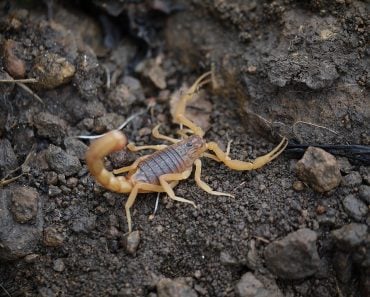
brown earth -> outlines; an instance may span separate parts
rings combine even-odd
[[[0,1],[1,79],[36,78],[38,82],[19,84],[0,81],[0,177],[5,179],[24,173],[21,177],[0,187],[0,296],[349,296],[360,297],[369,295],[370,245],[369,226],[370,166],[349,158],[336,156],[343,182],[338,187],[326,193],[316,192],[298,179],[295,170],[296,160],[286,153],[260,170],[244,172],[233,171],[209,159],[204,159],[202,177],[213,189],[234,194],[235,198],[210,196],[197,187],[192,177],[176,186],[176,194],[194,201],[199,208],[174,202],[161,193],[157,212],[153,218],[157,194],[140,194],[132,210],[133,228],[139,231],[139,238],[127,238],[127,225],[122,206],[128,196],[109,192],[99,186],[89,174],[83,158],[88,142],[73,137],[102,133],[117,127],[131,115],[142,111],[124,130],[130,140],[138,145],[160,143],[150,136],[151,129],[160,122],[162,133],[175,137],[177,126],[171,123],[170,99],[194,82],[198,76],[212,68],[217,74],[212,88],[207,86],[198,104],[192,108],[193,116],[208,128],[205,138],[219,143],[223,149],[231,139],[231,158],[250,160],[271,150],[281,135],[289,136],[291,143],[316,144],[360,144],[368,147],[370,138],[368,18],[368,3],[364,1],[159,1],[112,1],[78,1],[74,6],[67,1]],[[124,166],[134,161],[138,155],[122,152],[111,157],[107,163],[108,168]],[[293,247],[297,267],[290,267],[289,260],[274,258],[274,252],[281,247]],[[246,291],[253,283],[258,289],[247,295]],[[27,163],[7,178],[8,173],[22,164]],[[275,265],[287,266],[290,271],[276,269]]]

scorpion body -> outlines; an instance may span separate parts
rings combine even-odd
[[[136,173],[132,177],[133,181],[147,183],[155,185],[159,185],[160,183],[159,177],[171,173],[181,173],[191,168],[197,158],[198,159],[205,150],[205,141],[200,137],[195,135],[171,145],[162,150],[155,152],[147,158],[139,162]]]
[[[208,77],[212,73],[208,72],[200,77],[179,100],[174,116],[174,121],[179,124],[188,127],[178,132],[185,138],[181,140],[172,138],[158,133],[159,125],[152,130],[153,137],[171,142],[171,145],[151,145],[137,146],[128,143],[127,138],[124,134],[118,131],[112,131],[92,143],[86,153],[86,161],[90,172],[102,186],[112,191],[122,193],[130,193],[125,207],[129,233],[132,229],[130,209],[135,201],[138,193],[157,192],[165,192],[173,200],[190,204],[196,207],[195,202],[176,196],[173,190],[180,180],[187,179],[191,174],[193,165],[195,165],[194,179],[199,187],[208,193],[214,195],[234,197],[232,194],[215,191],[201,179],[201,157],[207,157],[223,163],[231,169],[244,171],[260,168],[277,157],[286,147],[288,143],[286,137],[272,151],[249,162],[238,160],[232,160],[229,156],[229,146],[225,153],[215,142],[206,142],[203,137],[205,133],[202,129],[185,116],[186,104],[193,99],[193,95],[199,87],[211,81]],[[131,165],[109,172],[104,165],[104,158],[112,152],[126,148],[132,151],[137,151],[145,149],[153,149],[158,151],[152,154],[140,157]],[[126,176],[118,175],[126,172]]]

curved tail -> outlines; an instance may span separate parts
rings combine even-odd
[[[112,191],[122,193],[126,193],[130,192],[132,188],[132,184],[128,181],[122,176],[116,176],[111,172],[107,170],[104,166],[104,157],[108,155],[113,152],[120,150],[126,147],[128,141],[126,136],[119,131],[115,130],[106,134],[102,137],[92,142],[85,155],[87,165],[89,169],[91,175],[94,176],[98,183],[99,183],[104,187]]]

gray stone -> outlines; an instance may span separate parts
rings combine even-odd
[[[53,247],[57,247],[62,245],[64,241],[64,236],[54,227],[50,226],[46,228],[45,228],[43,236],[43,242],[45,246]]]
[[[63,174],[67,176],[70,176],[79,172],[79,171],[82,167],[80,162],[78,158],[74,156],[68,154],[63,150],[59,147],[50,144],[46,152],[46,159],[51,169],[52,169],[58,173]]]
[[[296,167],[296,172],[300,179],[310,185],[314,189],[319,192],[324,192],[329,191],[335,188],[340,184],[341,178],[339,167],[336,160],[334,156],[319,148],[309,147],[306,151],[302,159],[297,162]]]
[[[96,215],[90,214],[88,215],[83,215],[76,217],[73,221],[72,226],[72,230],[77,233],[88,233],[95,229],[96,225]]]
[[[366,185],[362,185],[361,187],[360,185],[359,192],[359,196],[363,201],[369,205],[370,203],[370,186]]]
[[[158,282],[156,286],[158,295],[158,297],[194,297],[198,296],[197,294],[192,288],[185,284],[181,282],[176,280],[172,280],[167,278],[163,278]]]
[[[11,205],[11,211],[13,215],[15,220],[20,223],[25,223],[35,218],[37,214],[38,206],[39,195],[36,189],[29,187],[18,187],[13,190],[12,194]]]
[[[18,187],[9,187],[5,189],[0,189],[0,260],[13,260],[24,257],[27,255],[35,252],[39,241],[42,237],[43,222],[42,205],[42,200],[38,198],[37,205],[37,212],[31,223],[33,224],[19,224],[15,219],[10,210],[13,191],[17,191]],[[27,217],[29,217],[27,213]]]
[[[81,160],[84,160],[85,158],[85,153],[88,147],[88,146],[78,139],[72,137],[68,137],[64,140],[64,144],[66,149],[67,154],[75,156]]]
[[[317,233],[309,229],[301,229],[292,233],[291,233],[282,239],[272,242],[266,247],[264,255],[265,255],[266,264],[271,271],[277,276],[286,279],[300,279],[315,274],[319,268],[320,264],[320,259],[318,255],[316,245]]]
[[[235,291],[237,296],[242,297],[266,297],[271,296],[271,292],[265,289],[263,285],[251,272],[247,272],[247,273],[243,275],[239,282],[236,284]]]
[[[338,248],[346,251],[350,251],[357,247],[363,243],[364,243],[368,234],[368,228],[366,224],[351,223],[331,232],[332,235]]]
[[[360,220],[367,215],[368,211],[368,208],[366,204],[362,201],[351,194],[351,195],[346,196],[343,201],[343,205],[346,212],[349,216],[356,220]]]
[[[18,165],[17,158],[12,147],[10,142],[6,139],[1,139],[0,142],[0,173],[1,171],[3,175],[7,173],[11,170],[16,168]]]
[[[124,237],[122,242],[124,249],[125,247],[126,252],[130,254],[130,255],[134,255],[136,253],[138,246],[140,242],[140,232],[138,231],[133,231]]]
[[[352,172],[351,172],[342,178],[342,185],[348,187],[352,187],[360,185],[362,182],[362,178],[359,172],[355,171],[354,171]]]
[[[59,272],[63,272],[65,268],[65,265],[63,259],[59,259],[61,258],[54,260],[53,263],[53,270]]]
[[[67,129],[67,123],[62,119],[56,116],[46,112],[42,112],[34,116],[33,121],[35,126],[37,130],[38,135],[47,138],[56,144],[61,144],[63,138],[65,137]]]

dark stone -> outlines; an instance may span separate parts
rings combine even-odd
[[[20,224],[14,219],[14,215],[10,212],[13,196],[13,192],[22,191],[22,188],[14,188],[0,189],[0,260],[14,260],[35,252],[39,241],[42,237],[43,222],[42,203],[40,197],[37,201],[36,214],[27,211],[23,213],[21,217],[28,218],[32,216],[32,224]],[[17,212],[22,208],[17,208]],[[27,205],[25,209],[28,209]],[[32,206],[31,209],[35,209]]]
[[[359,189],[359,198],[363,200],[365,203],[370,204],[370,186],[366,185],[361,185]]]
[[[11,202],[11,211],[13,215],[15,220],[20,223],[25,223],[35,218],[37,214],[38,209],[38,205],[39,195],[36,189],[29,187],[18,187],[13,190]]]
[[[52,169],[58,173],[63,174],[67,176],[70,176],[79,172],[79,171],[82,167],[80,162],[77,157],[68,154],[63,150],[59,147],[53,146],[55,145],[50,145],[47,150],[46,153],[46,159],[51,169]]]
[[[37,128],[37,133],[41,136],[50,139],[53,143],[57,144],[61,144],[63,138],[65,137],[67,128],[67,123],[62,119],[54,115],[44,112],[42,112],[36,115],[35,115],[33,119],[35,127]]]
[[[250,272],[246,273],[246,275],[245,273],[236,285],[235,290],[237,296],[242,297],[266,297],[271,296],[271,292],[270,292],[264,288],[263,284]]]
[[[1,171],[3,175],[7,173],[11,170],[16,168],[18,165],[17,157],[16,156],[9,140],[5,139],[1,139],[0,142],[0,173]]]
[[[331,234],[332,234],[336,244],[339,249],[347,251],[350,251],[359,246],[365,241],[368,234],[368,227],[364,224],[352,223],[347,225],[346,225],[339,229],[332,231]]]
[[[66,150],[67,154],[74,156],[76,156],[80,160],[84,160],[85,158],[85,153],[88,147],[88,146],[81,141],[75,138],[71,137],[67,137],[64,141],[64,143]]]
[[[346,212],[349,216],[356,220],[360,220],[367,215],[368,211],[368,208],[366,204],[362,201],[351,194],[351,195],[346,196],[343,201],[343,205]]]
[[[196,292],[190,287],[187,285],[181,282],[176,280],[172,280],[167,278],[163,278],[158,282],[156,286],[158,295],[158,297],[194,297],[198,296]]]
[[[320,264],[320,259],[317,252],[316,244],[317,234],[313,231],[309,229],[301,229],[292,233],[291,233],[283,239],[272,242],[267,246],[264,254],[265,256],[266,264],[271,271],[278,277],[288,279],[300,279],[315,274],[319,268]]]

